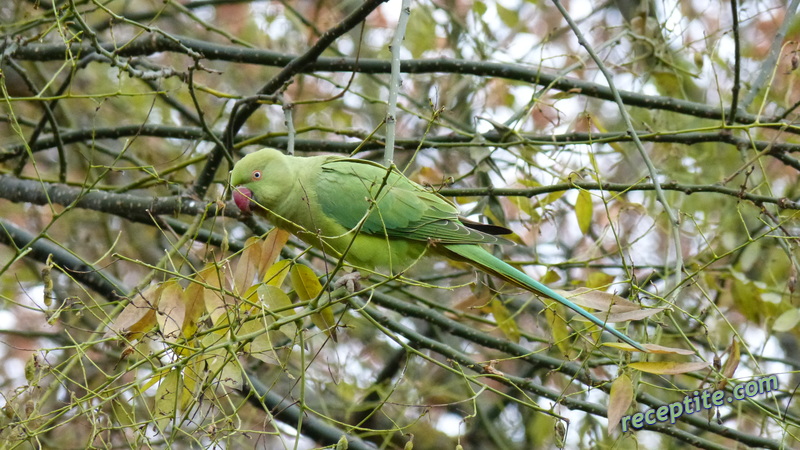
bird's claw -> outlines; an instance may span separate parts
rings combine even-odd
[[[350,294],[355,292],[361,290],[360,280],[361,276],[360,272],[355,271],[348,274],[341,276],[334,284],[334,288],[339,288],[344,286]]]

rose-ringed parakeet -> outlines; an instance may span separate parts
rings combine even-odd
[[[640,344],[537,281],[486,251],[480,245],[500,243],[505,240],[494,235],[509,230],[466,220],[460,216],[457,207],[445,198],[418,185],[397,171],[369,161],[333,156],[298,157],[285,155],[278,150],[266,148],[243,157],[233,168],[230,179],[236,205],[243,211],[256,213],[265,217],[278,227],[294,234],[307,243],[323,249],[329,256],[342,257],[355,267],[387,270],[395,274],[402,272],[423,256],[438,255],[468,263],[490,274],[535,293],[555,300],[639,350],[646,351]]]

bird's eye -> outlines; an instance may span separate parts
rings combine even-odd
[[[262,178],[262,174],[260,170],[254,170],[252,174],[252,180],[256,181],[261,179]]]

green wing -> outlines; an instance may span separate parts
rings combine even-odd
[[[347,229],[353,229],[367,216],[361,228],[362,233],[446,244],[509,243],[504,239],[470,228],[459,220],[459,211],[452,203],[435,193],[426,190],[401,174],[369,161],[340,158],[332,158],[321,165],[321,172],[317,178],[316,194],[323,213]]]

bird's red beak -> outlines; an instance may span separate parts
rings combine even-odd
[[[233,191],[233,198],[235,203],[239,209],[243,212],[250,212],[250,207],[252,196],[252,191],[244,187],[236,187]]]

